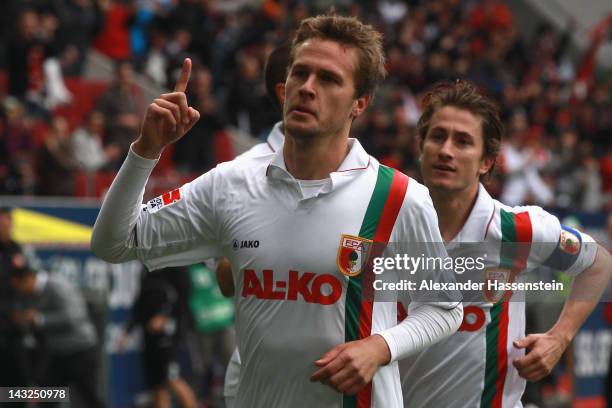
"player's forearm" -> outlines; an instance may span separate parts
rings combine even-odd
[[[570,293],[559,318],[555,325],[549,331],[550,334],[557,335],[569,344],[581,326],[596,306],[598,302],[610,281],[612,274],[612,256],[602,247],[599,245],[594,263],[575,278]]]
[[[235,290],[230,262],[227,258],[223,258],[219,263],[216,270],[216,277],[219,288],[224,297],[230,297],[234,296]]]
[[[136,259],[136,252],[133,244],[134,238],[134,229],[140,213],[144,190],[147,180],[157,161],[137,156],[134,152],[130,151],[106,196],[93,229],[91,244],[92,250],[97,256],[109,262],[118,263]]]
[[[461,302],[454,307],[449,309],[435,305],[426,304],[422,304],[410,310],[408,317],[399,324],[379,334],[385,339],[389,348],[391,355],[390,361],[398,360],[406,357],[424,349],[450,335],[454,333],[459,327],[463,318],[463,308]]]

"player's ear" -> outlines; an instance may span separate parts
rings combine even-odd
[[[285,97],[285,84],[284,82],[280,82],[275,85],[274,90],[275,93],[278,101],[281,107],[284,105]]]
[[[354,103],[353,108],[351,112],[351,117],[355,118],[361,115],[369,105],[371,99],[371,95],[370,94],[366,94],[357,98]]]
[[[495,158],[491,157],[483,157],[479,169],[479,173],[480,175],[484,175],[488,173],[491,169],[495,161]]]
[[[421,138],[417,136],[417,160],[420,162],[418,163],[422,162],[423,148],[423,146],[424,140],[421,140]]]

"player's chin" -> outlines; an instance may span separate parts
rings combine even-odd
[[[309,123],[305,121],[300,121],[296,120],[286,119],[284,122],[284,126],[286,133],[294,137],[310,137],[317,134],[317,127],[313,123]]]
[[[434,175],[430,175],[427,177],[425,177],[425,183],[430,189],[433,188],[443,190],[452,190],[455,184],[453,180],[449,177],[445,176]]]

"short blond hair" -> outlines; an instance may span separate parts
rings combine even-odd
[[[371,26],[363,23],[354,17],[347,17],[334,14],[324,14],[302,20],[296,32],[291,45],[290,67],[293,63],[297,47],[309,39],[316,38],[334,41],[346,46],[355,48],[358,53],[358,64],[355,74],[355,89],[357,97],[374,94],[378,86],[384,79],[386,75],[385,64],[385,57],[382,44],[382,34]]]

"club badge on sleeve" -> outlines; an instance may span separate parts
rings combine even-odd
[[[577,261],[582,249],[582,238],[579,232],[565,225],[561,225],[561,229],[558,242],[551,254],[542,264],[556,271],[566,271]]]
[[[351,277],[359,275],[366,266],[372,246],[372,240],[344,234],[341,236],[337,259],[337,265],[340,271],[345,275]]]
[[[576,255],[580,250],[580,245],[581,243],[579,238],[574,231],[569,228],[563,229],[561,231],[559,243],[559,248],[563,251],[571,255]]]
[[[154,198],[149,201],[144,209],[150,213],[154,213],[169,205],[181,200],[181,194],[180,187],[176,189],[165,193],[158,197]]]

